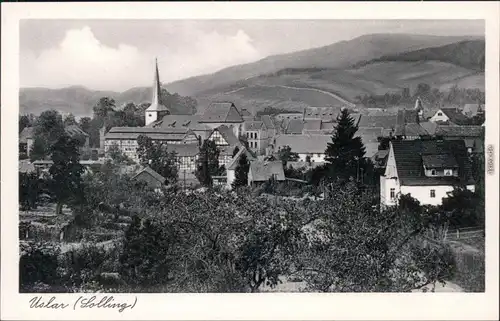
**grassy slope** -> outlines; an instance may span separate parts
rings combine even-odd
[[[268,57],[253,63],[230,67],[209,75],[193,77],[168,84],[167,88],[172,92],[177,92],[182,95],[193,95],[222,86],[226,87],[240,81],[288,68],[330,68],[341,69],[346,68],[361,61],[367,61],[388,55],[458,42],[472,37],[447,37],[423,35],[399,34],[372,34],[363,36],[347,41],[342,41],[328,46]]]

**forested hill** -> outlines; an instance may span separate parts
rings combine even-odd
[[[428,61],[437,61],[449,63],[472,70],[484,71],[485,65],[485,40],[467,40],[442,46],[422,49],[391,55],[387,55],[368,61],[366,61],[356,64],[357,67],[376,62],[405,62]]]

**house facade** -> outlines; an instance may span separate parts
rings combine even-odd
[[[442,199],[448,197],[448,193],[452,191],[457,185],[464,186],[474,192],[475,186],[464,142],[460,140],[455,141],[449,140],[402,140],[400,141],[391,141],[384,175],[380,176],[380,200],[382,206],[392,206],[397,204],[398,198],[402,195],[409,194],[416,199],[423,205],[442,205]]]
[[[270,139],[270,134],[263,121],[246,121],[243,126],[243,130],[248,142],[248,146],[251,150],[260,155],[265,154],[266,149],[268,145],[269,137]]]
[[[227,165],[232,161],[234,151],[236,148],[241,149],[243,145],[235,134],[232,128],[222,125],[212,131],[207,140],[211,140],[215,142],[215,144],[219,150],[219,166],[224,165],[227,170]]]
[[[109,132],[105,134],[104,147],[105,155],[108,156],[112,147],[115,146],[125,155],[135,161],[138,161],[137,149],[138,145],[137,138],[142,135],[149,137],[154,141],[167,143],[168,145],[173,144],[199,144],[199,140],[198,136],[188,129],[184,128],[176,129],[150,128],[146,127],[112,127]]]

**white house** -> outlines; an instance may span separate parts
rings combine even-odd
[[[463,114],[456,108],[441,108],[428,120],[435,123],[447,123],[456,125],[460,125],[466,122],[467,122],[467,117]]]
[[[456,185],[465,185],[469,190],[474,191],[474,182],[464,140],[402,140],[400,141],[391,141],[385,173],[380,178],[380,193],[381,205],[386,206],[396,205],[398,196],[408,194],[417,199],[423,205],[440,205]]]

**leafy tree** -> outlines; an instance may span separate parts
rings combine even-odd
[[[278,151],[278,159],[282,161],[284,167],[285,165],[286,167],[287,162],[292,161],[298,161],[299,157],[299,155],[295,152],[292,151],[290,146],[282,146]]]
[[[332,142],[327,144],[325,161],[327,161],[330,174],[329,176],[344,179],[348,179],[352,177],[358,177],[359,169],[364,166],[365,147],[364,147],[360,137],[355,137],[357,126],[355,126],[354,121],[345,108],[337,118],[338,124],[332,138]]]
[[[90,134],[91,130],[91,123],[92,119],[89,117],[83,117],[79,119],[79,124],[78,124],[81,129],[88,134]]]
[[[25,173],[19,172],[19,201],[23,210],[27,210],[31,209],[36,208],[37,204],[38,197],[40,192],[40,186],[39,182],[38,177],[35,173]]]
[[[450,223],[450,227],[455,228],[484,226],[484,213],[485,209],[484,204],[484,200],[476,193],[470,191],[464,187],[457,187],[450,193],[449,197],[443,198],[442,205],[440,205],[440,209],[447,215]]]
[[[308,210],[312,216],[310,220],[313,231],[306,236],[308,241],[296,259],[297,274],[303,276],[310,290],[325,292],[405,292],[452,277],[452,259],[449,248],[441,243],[430,246],[426,245],[422,238],[428,228],[428,221],[419,209],[415,212],[415,202],[386,210],[377,209],[378,199],[360,190],[354,182],[345,185],[332,188],[333,197],[325,200],[310,203]]]
[[[94,115],[96,118],[96,116],[102,119],[105,119],[110,113],[114,111],[116,104],[114,99],[107,97],[102,97],[93,108]]]
[[[250,166],[250,164],[247,158],[246,154],[242,154],[239,160],[238,159],[238,164],[235,171],[235,179],[232,185],[234,185],[231,187],[235,188],[248,185],[248,174]]]
[[[212,140],[205,140],[200,148],[200,153],[199,155],[196,173],[197,178],[203,186],[212,186],[212,176],[218,175],[220,171],[218,161],[219,155],[219,151],[214,141]]]
[[[140,135],[137,140],[138,146],[137,152],[141,165],[150,167],[165,178],[170,183],[176,182],[178,177],[178,169],[175,154],[175,152],[169,152],[166,143],[153,141],[148,137],[144,135]]]
[[[43,137],[35,137],[30,152],[30,159],[32,162],[37,160],[41,160],[45,159],[49,152],[48,151],[48,147],[46,142]]]
[[[77,123],[77,122],[74,115],[70,113],[64,118],[63,123],[64,127],[71,125],[76,125]]]
[[[51,177],[51,190],[57,199],[56,214],[62,214],[62,205],[70,200],[78,201],[82,194],[81,176],[83,172],[83,167],[79,162],[79,151],[76,141],[65,135],[62,135],[50,149],[51,157],[53,163],[49,170]]]

